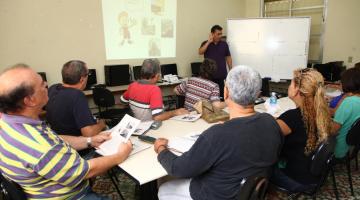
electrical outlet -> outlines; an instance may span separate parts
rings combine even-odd
[[[348,58],[348,63],[352,63],[353,59],[352,55],[351,57],[350,55]]]

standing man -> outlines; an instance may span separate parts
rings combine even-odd
[[[232,67],[232,60],[228,44],[224,41],[221,40],[223,27],[219,26],[220,25],[215,25],[211,28],[211,32],[208,40],[203,42],[200,47],[199,49],[199,53],[200,55],[204,55],[204,58],[209,58],[215,60],[217,64],[217,71],[213,77],[213,81],[219,85],[221,98],[223,99],[224,89],[224,80],[227,76],[227,72],[226,63],[229,67],[229,71]]]

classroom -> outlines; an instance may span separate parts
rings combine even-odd
[[[78,0],[74,1],[60,0],[1,0],[0,5],[0,173],[0,199],[39,199],[43,198],[78,199],[265,199],[360,199],[360,173],[357,162],[360,148],[359,128],[360,124],[360,25],[360,0],[178,0]]]

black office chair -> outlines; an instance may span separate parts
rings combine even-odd
[[[356,166],[356,170],[358,170],[358,158],[357,160],[358,153],[360,149],[360,118],[356,120],[349,131],[346,137],[346,140],[347,144],[352,146],[349,152],[349,157],[350,161],[354,159],[355,159]]]
[[[354,193],[352,179],[350,164],[351,164],[351,160],[355,159],[356,165],[356,170],[358,170],[358,161],[357,157],[360,147],[360,118],[359,117],[353,124],[348,133],[346,137],[346,141],[349,146],[350,146],[350,150],[349,150],[344,158],[336,158],[334,163],[334,167],[337,164],[345,164],[347,171],[349,185],[350,187],[351,195],[354,196]]]
[[[107,119],[111,120],[109,125],[115,125],[123,118],[125,114],[130,114],[130,112],[129,108],[122,109],[118,108],[115,109],[110,107],[115,106],[115,102],[114,95],[109,90],[103,87],[96,87],[92,89],[93,93],[93,96],[94,102],[98,107],[99,112],[97,114],[98,117],[102,119]]]
[[[26,195],[21,186],[14,182],[4,177],[1,172],[0,177],[0,189],[4,200],[12,200],[27,199]]]
[[[334,172],[332,167],[333,163],[334,156],[334,152],[336,141],[336,137],[333,136],[328,138],[328,140],[320,144],[313,155],[311,159],[310,172],[313,176],[318,177],[318,183],[314,184],[312,188],[299,192],[293,192],[281,187],[274,185],[272,185],[274,189],[284,192],[288,194],[288,199],[292,199],[296,198],[301,194],[310,196],[314,199],[316,199],[316,195],[319,190],[326,180],[330,172],[332,176],[333,182],[333,187],[336,199],[339,199],[339,196],[335,180]]]
[[[265,199],[266,193],[268,186],[268,178],[265,176],[261,174],[257,174],[241,180],[240,187],[236,200],[261,200]]]

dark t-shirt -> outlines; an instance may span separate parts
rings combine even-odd
[[[217,64],[217,71],[214,75],[214,79],[225,79],[227,75],[226,61],[226,57],[229,56],[230,56],[230,52],[228,44],[224,41],[219,41],[217,44],[213,43],[213,42],[209,44],[207,49],[204,54],[205,59],[206,58],[209,58],[215,60]],[[201,44],[201,48],[206,42],[208,41],[205,41]]]
[[[214,125],[202,133],[190,150],[178,157],[168,150],[164,150],[158,155],[158,159],[169,175],[186,178],[192,178],[190,185],[190,191],[191,197],[195,200],[205,199],[210,200],[235,199],[238,192],[241,179],[268,170],[277,160],[279,149],[281,145],[281,139],[280,128],[275,120],[271,115],[264,113],[258,113],[248,117],[236,118],[221,124]]]
[[[49,89],[49,99],[48,103],[46,107],[46,117],[52,129],[58,134],[66,135],[81,136],[81,128],[91,125],[97,124],[89,108],[87,100],[83,92],[79,90],[72,88],[68,88],[64,87],[60,84],[54,84]]]
[[[287,176],[298,182],[302,184],[309,184],[314,183],[318,180],[310,174],[311,154],[307,156],[304,153],[304,149],[306,145],[307,138],[307,134],[305,129],[303,120],[301,112],[299,108],[289,110],[284,113],[278,118],[285,122],[290,129],[291,129],[291,133],[285,137],[283,146],[280,157],[286,161],[286,166],[283,170]]]

